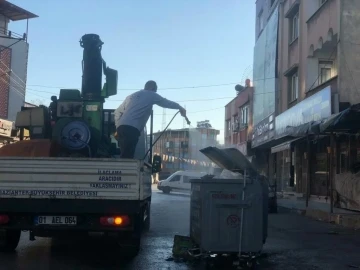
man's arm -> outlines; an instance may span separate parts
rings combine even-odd
[[[177,103],[172,101],[168,100],[167,99],[162,97],[156,93],[154,93],[154,101],[153,103],[161,107],[170,109],[174,109],[183,110],[184,108]]]

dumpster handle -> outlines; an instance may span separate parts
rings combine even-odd
[[[202,256],[203,254],[202,255],[200,248],[196,248],[194,249],[190,249],[188,250],[188,254],[192,257],[196,258]],[[194,254],[194,251],[200,251],[198,254]]]

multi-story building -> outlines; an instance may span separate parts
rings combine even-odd
[[[27,28],[25,33],[20,35],[20,34],[15,33],[9,29],[9,21],[14,22],[23,20],[27,20],[38,17],[38,16],[15,5],[3,0],[0,3],[0,118],[6,119],[11,121],[15,121],[17,112],[20,111],[22,106],[24,106],[26,87],[27,74],[28,54],[29,47],[28,40]]]
[[[252,118],[253,108],[253,87],[250,86],[250,80],[246,80],[245,86],[237,85],[235,87],[236,93],[236,97],[228,103],[225,107],[225,119],[224,138],[224,142],[226,147],[235,147],[242,152],[245,156],[251,156],[251,138],[252,124],[253,116]]]
[[[316,197],[328,201],[337,198],[339,205],[360,210],[360,187],[356,196],[351,182],[354,177],[350,175],[351,166],[360,161],[360,152],[357,147],[359,143],[356,136],[347,134],[355,128],[354,122],[339,130],[334,127],[331,132],[337,134],[332,143],[329,129],[325,129],[335,115],[360,102],[360,91],[358,87],[360,80],[360,34],[357,30],[360,25],[359,13],[360,9],[360,1],[344,0],[256,0],[257,19],[256,26],[256,43],[254,57],[254,108],[263,104],[264,109],[254,113],[254,138],[252,146],[265,152],[268,157],[268,175],[277,182],[278,190],[301,192],[308,198]]]
[[[211,127],[210,123],[207,121],[198,122],[196,128],[189,128],[170,130],[166,130],[165,133],[160,132],[154,133],[154,141],[161,135],[161,136],[154,146],[153,153],[161,156],[163,160],[162,165],[162,172],[168,173],[172,173],[179,170],[192,170],[204,168],[204,169],[210,166],[210,161],[198,151],[201,149],[208,146],[215,146],[218,144],[217,140],[217,136],[221,132]]]

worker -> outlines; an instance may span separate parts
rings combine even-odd
[[[114,114],[118,143],[120,150],[120,158],[134,158],[134,155],[141,131],[143,131],[150,116],[152,111],[152,106],[155,104],[164,108],[180,110],[181,116],[186,117],[186,110],[177,103],[166,99],[157,94],[157,85],[155,81],[150,80],[145,85],[144,89],[136,92],[126,97],[122,104],[115,110]]]

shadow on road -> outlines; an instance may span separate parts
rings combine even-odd
[[[59,259],[63,263],[66,261],[71,262],[75,270],[77,265],[81,266],[82,270],[84,266],[88,266],[91,269],[130,269],[133,261],[122,256],[125,253],[119,248],[115,247],[105,240],[91,237],[80,237],[82,238],[63,239],[52,239],[51,253],[49,269],[56,269],[59,265]]]

